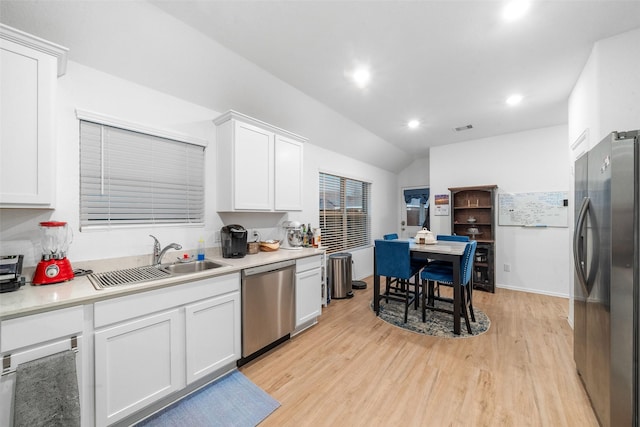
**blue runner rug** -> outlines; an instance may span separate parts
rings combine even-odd
[[[254,427],[281,405],[274,399],[238,371],[234,370],[230,373],[137,424],[136,427],[148,426],[177,427],[198,427],[223,426]]]

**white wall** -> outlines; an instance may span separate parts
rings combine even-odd
[[[81,65],[69,60],[66,74],[58,79],[56,114],[57,159],[56,164],[56,210],[1,209],[0,237],[3,253],[15,252],[14,246],[22,247],[19,252],[32,256],[25,260],[25,266],[32,265],[31,257],[38,261],[40,256],[38,222],[51,219],[68,222],[75,236],[67,254],[71,261],[79,261],[151,253],[153,240],[147,235],[155,234],[163,245],[177,241],[186,249],[196,248],[198,239],[202,236],[210,247],[213,243],[213,231],[222,225],[220,219],[214,213],[215,188],[214,183],[215,175],[211,167],[206,170],[206,211],[210,213],[206,218],[206,227],[147,227],[79,232],[79,124],[75,112],[76,108],[95,112],[160,129],[169,130],[208,140],[210,144],[205,151],[207,165],[215,164],[215,127],[211,121],[218,113]]]
[[[257,213],[217,213],[215,205],[215,127],[212,121],[220,113],[70,61],[65,75],[58,80],[57,117],[57,163],[56,210],[20,209],[0,209],[0,254],[21,253],[26,255],[25,266],[34,265],[40,258],[38,222],[51,219],[67,221],[75,233],[68,255],[71,262],[136,255],[151,255],[152,240],[148,235],[155,234],[164,246],[172,241],[182,244],[185,249],[195,249],[199,238],[204,236],[207,247],[219,245],[213,241],[215,233],[223,224],[238,223],[260,232],[263,239],[282,238],[277,227],[284,219],[295,219],[318,226],[318,174],[320,170],[361,179],[372,183],[372,231],[375,236],[395,224],[395,207],[391,207],[387,201],[396,195],[397,179],[395,174],[319,147],[310,142],[304,146],[304,211],[287,214]],[[158,128],[177,132],[208,140],[209,144],[206,150],[206,214],[204,227],[159,226],[79,232],[79,127],[75,112],[76,108],[87,110]],[[361,278],[372,274],[372,256],[370,249],[354,252],[355,277]]]
[[[390,172],[322,148],[309,143],[305,148],[305,189],[304,213],[290,213],[289,217],[294,219],[311,218],[312,223],[319,223],[318,210],[319,205],[318,176],[319,172],[324,172],[352,178],[371,183],[371,234],[373,239],[379,238],[397,223],[397,205],[395,201],[397,197],[397,175]],[[353,275],[355,279],[361,279],[373,274],[373,255],[372,246],[351,252],[353,264]]]
[[[69,58],[76,62],[155,89],[216,111],[235,110],[306,137],[325,148],[388,170],[397,171],[410,162],[410,156],[395,146],[271,74],[159,8],[149,1],[91,1],[79,0],[57,1],[22,0],[18,1],[0,1],[0,22],[69,48]]]
[[[640,129],[640,59],[638,46],[640,46],[640,29],[638,29],[596,42],[589,58],[569,97],[568,125],[569,133],[569,143],[574,147],[569,160],[572,168],[574,159],[595,145],[610,132]],[[571,298],[573,295],[574,274],[571,268],[570,277]],[[569,318],[571,323],[573,318],[573,302],[571,299]],[[568,252],[572,254],[571,242],[568,241]],[[571,224],[573,224],[573,213],[572,209],[571,216]]]
[[[567,126],[556,126],[432,148],[430,154],[430,175],[431,203],[435,194],[449,194],[449,187],[497,184],[499,192],[508,193],[546,191],[567,191],[570,180],[570,169],[568,165]],[[496,226],[496,286],[500,287],[566,297],[569,293],[568,277],[570,269],[569,255],[565,250],[570,228],[528,228],[504,226]],[[432,231],[444,234],[450,233],[450,216],[435,216],[431,215]],[[504,264],[510,264],[511,272],[505,272],[503,268]]]

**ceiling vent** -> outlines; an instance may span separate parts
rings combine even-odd
[[[454,128],[455,131],[458,132],[468,130],[473,128],[474,127],[470,124],[467,124],[469,125]]]

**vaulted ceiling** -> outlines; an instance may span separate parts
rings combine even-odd
[[[414,158],[428,155],[428,147],[566,123],[568,97],[597,40],[640,27],[640,1],[580,0],[532,1],[527,15],[509,23],[502,18],[502,1],[227,1],[165,0],[117,2],[87,1],[46,2],[2,0],[0,21],[70,47],[72,59],[218,110],[236,109],[304,134],[317,132],[316,143],[396,172]],[[171,44],[179,36],[177,30],[168,30],[170,19],[176,19],[244,59],[207,62],[208,51],[193,51],[188,39]],[[184,78],[171,62],[190,62],[192,67],[209,67],[210,78]],[[364,88],[355,86],[349,74],[359,65],[369,66],[372,81]],[[318,129],[335,125],[353,143],[333,142]],[[504,100],[514,92],[524,96],[520,104],[511,108]],[[250,80],[255,74],[252,64],[267,72],[259,79]],[[422,122],[415,130],[405,126],[410,118]],[[297,101],[292,92],[308,96],[314,101]],[[233,62],[243,63],[232,71],[219,71]],[[327,106],[331,113],[320,113],[315,102]],[[455,132],[454,128],[472,124],[472,129]],[[261,84],[273,86],[270,90],[257,87]],[[374,143],[384,149],[370,149]],[[310,117],[301,117],[306,108]],[[178,86],[171,79],[183,80]]]

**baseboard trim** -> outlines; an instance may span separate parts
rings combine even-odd
[[[570,297],[568,293],[567,294],[558,292],[542,291],[538,289],[526,288],[511,286],[506,285],[502,284],[496,284],[496,288],[500,288],[510,290],[519,291],[538,294],[569,299]]]

